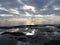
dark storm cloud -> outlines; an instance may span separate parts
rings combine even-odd
[[[12,10],[10,12],[10,9],[16,9],[17,7],[17,10],[15,10],[22,14],[24,14],[24,10],[21,9],[23,5],[23,4],[20,3],[16,0],[0,0],[0,14],[10,14],[14,15],[16,14],[12,13],[11,14]],[[17,13],[16,15],[18,15]],[[7,10],[8,10],[8,11],[7,12]]]
[[[60,0],[52,0],[46,5],[46,7],[47,5],[46,10],[40,11],[40,14],[45,15],[55,14],[56,15],[60,15],[60,2],[59,4]],[[43,10],[45,8],[44,6]],[[54,8],[54,6],[55,6],[55,7]],[[59,8],[59,9],[58,10],[58,8]]]
[[[18,13],[17,15],[26,15],[26,12],[33,15],[35,15],[35,14],[38,15],[38,14],[41,14],[41,15],[50,15],[51,14],[59,15],[60,13],[59,12],[60,12],[60,9],[57,10],[55,10],[55,7],[54,6],[58,7],[57,6],[60,7],[60,0],[0,0],[0,14],[12,14],[12,15],[15,15],[15,13],[11,13],[12,11],[9,10],[9,9],[16,9],[17,8],[17,10],[15,12],[17,11]],[[34,10],[35,10],[35,12],[32,11],[31,8],[30,9],[23,9],[24,6],[27,5],[27,6],[31,6],[35,8]],[[2,7],[5,8],[4,10],[1,9]],[[8,11],[5,11],[8,10]],[[5,9],[7,9],[5,10]]]
[[[60,6],[60,0],[55,0],[53,4],[59,6]]]
[[[60,9],[57,9],[55,10],[55,8],[57,8],[60,7],[60,0],[29,0],[27,2],[24,3],[28,5],[34,6],[36,8],[36,12],[35,12],[36,14],[49,15],[51,14],[59,15],[60,14]],[[41,9],[46,9],[46,10],[42,10],[42,11],[40,11]],[[53,6],[56,6],[56,7],[53,7]],[[57,6],[59,6],[57,7]]]
[[[26,2],[27,1],[24,2],[25,4],[33,6],[37,8],[38,9],[40,9],[44,7],[44,5],[45,5],[50,1],[46,0],[29,0]]]
[[[19,7],[20,4],[16,1],[18,0],[0,0],[0,5],[1,3],[2,7],[9,8],[14,8]]]

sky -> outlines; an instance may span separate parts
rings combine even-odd
[[[44,15],[56,15],[56,16],[60,16],[60,0],[0,0],[0,13],[1,15],[0,16],[5,16],[6,14],[9,14],[9,16],[12,16],[13,15],[13,16],[20,16],[20,15],[33,15],[34,16],[34,15],[43,15],[44,16]],[[7,16],[8,16],[8,15]]]

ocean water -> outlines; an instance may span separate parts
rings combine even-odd
[[[0,45],[44,45],[44,43],[50,41],[50,40],[60,40],[60,29],[56,27],[53,26],[40,27],[39,29],[28,29],[28,28],[26,29],[25,28],[23,29],[24,28],[0,29],[0,34],[2,34],[3,32],[17,32],[18,33],[18,32],[24,32],[25,35],[26,37],[26,34],[28,34],[27,36],[28,36],[27,40],[25,42],[24,39],[20,38],[20,36],[17,36],[21,41],[20,41],[16,39],[16,36],[12,35],[12,34],[4,34],[4,35],[0,35]],[[30,34],[32,34],[30,35]],[[34,33],[34,34],[33,34]],[[25,37],[24,37],[25,38]],[[21,39],[22,39],[22,40]],[[22,41],[23,40],[23,41]]]

